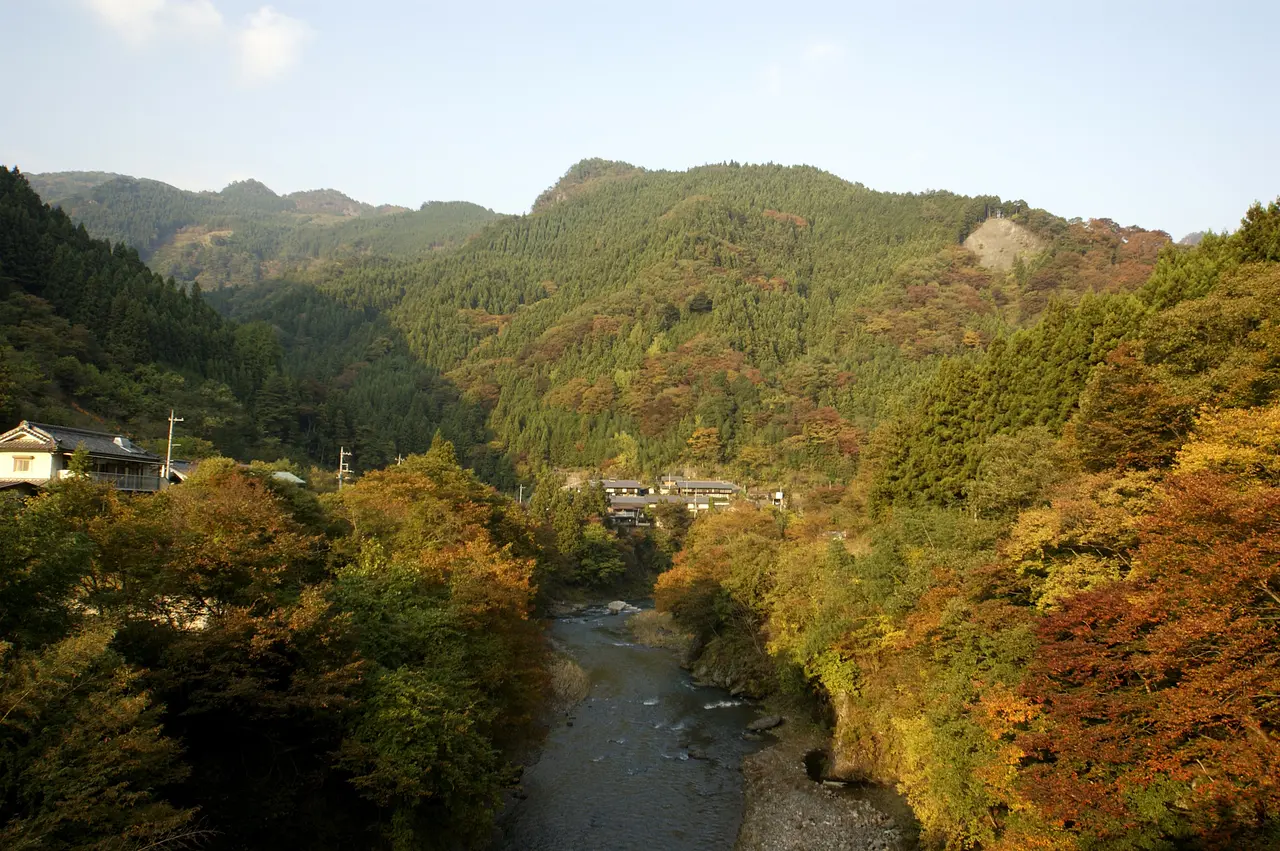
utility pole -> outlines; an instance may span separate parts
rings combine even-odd
[[[338,485],[339,491],[343,487],[345,475],[350,472],[350,468],[347,459],[351,457],[352,452],[346,451],[344,447],[340,447],[340,456],[337,475]]]
[[[167,485],[171,470],[171,466],[173,442],[173,432],[175,423],[184,421],[184,419],[175,417],[175,412],[172,408],[169,420],[168,441],[164,471],[164,480]]]

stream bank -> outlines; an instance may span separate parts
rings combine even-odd
[[[892,788],[874,784],[825,783],[831,742],[830,733],[811,722],[807,708],[768,703],[786,721],[770,730],[764,740],[772,744],[744,757],[741,768],[745,783],[743,816],[735,851],[907,851],[918,847],[918,824],[907,802]],[[631,627],[637,641],[677,652],[683,666],[692,670],[695,682],[719,685],[734,694],[755,692],[758,673],[732,653],[698,654],[693,636],[682,633],[668,615],[648,610],[633,618]]]
[[[805,722],[790,720],[774,730],[780,741],[765,749],[744,758],[742,768],[745,784],[744,815],[735,851],[904,851],[918,847],[916,822],[905,802],[893,790],[877,786],[835,786],[812,780],[813,756],[825,751],[831,742],[826,732]]]

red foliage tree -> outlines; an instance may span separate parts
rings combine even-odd
[[[1023,791],[1045,814],[1067,828],[1108,848],[1151,848],[1173,839],[1213,848],[1275,848],[1280,830],[1280,489],[1244,485],[1230,476],[1203,474],[1170,480],[1161,508],[1145,521],[1134,569],[1127,579],[1078,596],[1041,624],[1041,647],[1023,688],[1042,705],[1047,726],[1020,742],[1032,762],[1022,773]]]

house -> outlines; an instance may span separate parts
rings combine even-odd
[[[641,482],[634,480],[625,480],[605,479],[598,482],[608,496],[646,496],[649,492],[649,487]]]
[[[70,457],[82,445],[88,455],[90,466],[89,475],[93,480],[110,484],[122,491],[156,491],[161,489],[163,459],[135,445],[124,435],[25,421],[0,436],[0,488],[28,488],[71,476],[69,467]]]
[[[742,489],[734,483],[716,480],[699,480],[687,479],[677,476],[663,476],[659,481],[659,493],[706,498],[719,504],[727,503],[737,495]]]
[[[626,495],[610,496],[608,512],[610,520],[616,525],[635,526],[650,526],[650,520],[648,512],[649,500],[647,496]]]
[[[690,496],[671,494],[648,494],[644,496],[621,495],[609,498],[609,518],[617,525],[640,526],[650,526],[653,521],[652,508],[658,504],[671,503],[685,506],[690,512],[697,513],[721,507],[727,503],[716,496]]]

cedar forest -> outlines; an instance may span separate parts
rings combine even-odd
[[[178,454],[202,462],[184,485],[133,497],[73,476],[30,498],[0,494],[0,844],[6,848],[483,847],[518,754],[536,739],[550,657],[536,617],[553,597],[647,587],[707,660],[732,660],[749,694],[811,701],[830,720],[835,761],[845,775],[898,785],[917,814],[925,847],[956,849],[1266,849],[1280,842],[1280,202],[1250,207],[1237,231],[1175,246],[1165,234],[1103,220],[1065,220],[1016,199],[877,192],[813,168],[728,163],[673,173],[585,159],[518,217],[459,202],[376,209],[329,189],[283,196],[252,180],[203,194],[103,172],[32,176],[0,168],[0,409],[7,427],[23,419],[121,430],[160,451],[171,408],[183,415]],[[734,506],[636,531],[611,527],[600,489],[564,490],[566,470],[621,478],[685,472],[788,493],[787,507]],[[1021,235],[1016,257],[989,253],[993,222]],[[339,446],[355,451],[356,481],[335,490]],[[310,481],[298,487],[270,475],[283,469]]]

